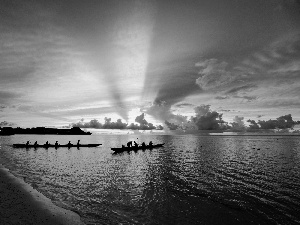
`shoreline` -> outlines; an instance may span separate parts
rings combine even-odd
[[[48,198],[42,194],[32,187],[22,179],[15,176],[7,169],[0,164],[0,224],[6,225],[7,224],[30,224],[61,225],[84,225],[84,222],[81,220],[79,215],[73,211],[62,208],[56,205]]]

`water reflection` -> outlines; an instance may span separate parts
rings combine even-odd
[[[108,135],[84,137],[81,143],[102,143],[101,148],[41,149],[13,149],[6,145],[1,144],[0,156],[11,169],[27,177],[26,181],[31,183],[48,197],[68,204],[75,208],[87,223],[112,224],[122,223],[129,224],[265,224],[272,223],[287,224],[295,224],[299,220],[300,156],[300,137],[281,137],[203,136],[188,135],[184,136],[162,136]],[[126,152],[113,155],[109,147],[118,147],[130,140],[136,140],[143,142],[166,143],[164,148]],[[56,140],[60,142],[77,141],[79,137],[58,137],[30,136],[41,143],[47,139]],[[28,136],[20,136],[1,139],[1,143],[9,144],[27,140]]]

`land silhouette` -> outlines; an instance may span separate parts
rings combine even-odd
[[[91,135],[91,132],[86,132],[82,130],[78,127],[66,128],[62,129],[56,128],[36,127],[32,128],[24,128],[16,127],[18,128],[8,127],[0,127],[0,135],[6,135],[25,134],[44,134],[63,135]]]

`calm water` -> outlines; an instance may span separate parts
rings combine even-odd
[[[300,224],[300,137],[254,136],[196,136],[112,135],[72,136],[49,136],[18,135],[7,137],[0,137],[0,162],[13,171],[16,175],[25,177],[25,181],[30,184],[59,205],[70,206],[72,210],[77,211],[87,224],[270,224]],[[47,140],[53,143],[57,140],[59,143],[76,142],[79,138],[82,143],[103,143],[101,147],[96,148],[46,149],[12,149],[9,145],[13,143],[23,143],[28,140],[43,143]],[[165,148],[117,154],[112,154],[109,147],[118,147],[130,140],[137,140],[141,141],[152,141],[156,143],[166,143]]]

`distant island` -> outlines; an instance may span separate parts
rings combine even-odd
[[[17,134],[39,134],[43,135],[47,134],[60,135],[89,135],[93,134],[90,132],[86,132],[82,130],[78,127],[66,128],[52,128],[40,127],[28,128],[24,128],[16,127],[18,128],[8,127],[0,127],[0,136],[14,135]]]

